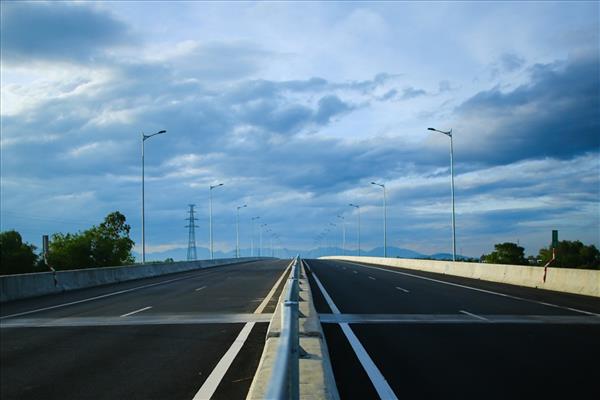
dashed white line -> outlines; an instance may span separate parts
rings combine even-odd
[[[366,268],[374,269],[421,279],[435,282],[448,285],[467,289],[500,296],[517,300],[529,302],[557,308],[564,309],[588,315],[599,316],[600,318],[600,314],[573,308],[535,300],[528,299],[520,297],[497,292],[459,284],[422,276],[409,273],[370,266],[360,264],[348,261],[341,261]]]
[[[372,280],[376,280],[377,279],[371,276],[367,277]]]
[[[358,274],[358,272],[354,270],[353,271],[354,274]]]
[[[152,306],[148,306],[128,313],[122,315],[119,317],[126,317],[131,315],[136,314],[138,313],[152,308]]]
[[[459,312],[464,314],[481,320],[488,321],[490,321],[487,318],[471,313],[464,310],[459,310]]]
[[[340,323],[339,325],[347,338],[361,364],[371,381],[380,398],[383,399],[389,400],[397,399],[397,397],[382,374],[368,354],[366,350],[347,323]],[[313,273],[313,277],[329,306],[334,314],[340,314],[340,312],[314,272]]]
[[[196,289],[195,290],[195,291],[199,291],[204,289],[208,286],[204,286],[200,287]]]
[[[395,287],[396,289],[402,291],[406,293],[410,293],[410,291],[406,289],[399,287]]]

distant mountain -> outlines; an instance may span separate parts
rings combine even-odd
[[[304,258],[315,258],[332,255],[339,255],[358,256],[357,250],[343,250],[338,247],[320,247],[314,249],[306,250],[302,250],[283,248],[277,248],[274,253],[269,249],[263,249],[262,256],[273,256],[281,258],[290,258],[298,254]],[[452,260],[452,253],[437,253],[429,255],[424,254],[408,249],[391,246],[387,248],[388,257],[395,258],[429,259],[444,260]],[[176,261],[182,261],[187,259],[187,248],[179,248],[161,252],[146,253],[146,259],[149,261],[160,261],[170,258]],[[378,247],[361,251],[361,256],[379,257],[383,257],[383,247]],[[196,251],[198,260],[206,259],[210,258],[209,248],[197,247]],[[214,251],[214,258],[235,258],[235,250],[226,252]],[[251,249],[243,247],[240,251],[240,257],[251,257]],[[464,259],[469,258],[462,255],[457,255],[457,259]],[[137,259],[141,259],[141,254],[133,252]],[[257,256],[258,251],[255,247],[253,256]]]

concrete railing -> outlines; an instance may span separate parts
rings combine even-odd
[[[263,354],[246,399],[311,399],[340,400],[335,382],[327,348],[320,322],[312,300],[312,296],[303,261],[297,260],[298,278],[294,279],[292,275],[282,293],[268,329]],[[297,311],[287,310],[286,301],[293,292],[291,285],[297,285]],[[288,320],[294,314],[295,321]],[[293,348],[298,345],[295,355]]]
[[[372,257],[336,256],[327,256],[320,259],[333,259],[350,261],[430,272],[503,283],[590,296],[600,297],[600,271],[596,270],[557,268],[547,268],[546,273],[543,267],[479,263],[408,259]]]
[[[132,265],[116,267],[95,268],[61,271],[23,274],[0,276],[0,302],[4,302],[73,290],[102,285],[187,271],[229,264],[257,260],[261,258],[231,258],[227,259],[204,260],[185,262],[163,263],[149,263],[142,265]]]

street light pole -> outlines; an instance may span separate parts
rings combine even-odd
[[[382,187],[383,189],[383,218],[384,222],[383,227],[384,225],[384,258],[387,258],[387,216],[386,195],[386,188],[385,184],[380,184],[375,182],[371,182],[371,184]]]
[[[145,156],[144,145],[145,141],[151,137],[161,134],[166,133],[166,130],[162,130],[150,135],[146,135],[142,133],[142,151],[141,155],[142,167],[142,263],[145,264]]]
[[[261,218],[259,217],[261,216],[256,216],[251,218],[252,225],[251,234],[251,256],[254,257],[254,243],[253,241],[255,232],[254,225],[254,221]]]
[[[210,255],[212,261],[214,259],[213,248],[213,239],[212,218],[212,191],[213,189],[224,185],[225,184],[221,183],[216,185],[211,185],[209,191],[209,229],[210,251]]]
[[[239,212],[240,208],[245,208],[248,206],[245,204],[242,206],[237,206],[236,221],[236,258],[239,258],[240,256],[239,245]]]
[[[345,254],[346,231],[345,218],[342,216],[338,215],[336,216],[342,220],[342,255],[346,255]]]
[[[453,161],[453,141],[452,128],[448,131],[443,131],[432,128],[428,128],[428,130],[435,131],[444,134],[450,138],[450,158],[451,180],[451,186],[452,208],[452,243],[453,261],[456,261],[456,246],[455,223],[455,205],[454,184]]]
[[[356,208],[358,213],[358,255],[360,258],[361,252],[361,247],[360,228],[360,207],[361,206],[350,203],[349,206]]]
[[[262,247],[262,233],[263,227],[267,226],[267,224],[266,223],[259,225],[259,241],[258,256],[261,257]]]

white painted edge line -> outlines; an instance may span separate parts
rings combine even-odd
[[[128,313],[122,315],[119,317],[125,317],[141,312],[152,308],[152,306],[148,306]]]
[[[397,397],[380,371],[369,356],[366,350],[347,323],[339,323],[340,326],[346,337],[353,349],[363,368],[369,377],[380,398],[387,400],[397,399]],[[339,310],[319,280],[314,271],[312,275],[320,290],[328,304],[334,314],[340,314]]]
[[[459,310],[459,312],[464,314],[481,320],[488,321],[490,321],[487,318],[471,313],[464,310]]]
[[[145,285],[139,286],[132,288],[109,293],[84,299],[60,304],[42,308],[0,317],[0,319],[3,319],[20,316],[48,310],[72,305],[86,302],[100,299],[117,295],[134,291],[156,286],[169,283],[186,279],[190,279],[189,273],[185,275],[187,276],[168,280]],[[205,271],[202,269],[194,272]]]
[[[239,352],[243,346],[256,322],[246,323],[230,347],[205,381],[192,400],[205,400],[211,398]],[[253,313],[255,314],[261,314],[283,279],[287,271],[294,261],[293,261],[286,267],[281,275],[262,302]]]
[[[200,287],[196,289],[195,290],[195,291],[199,291],[204,289],[208,286],[204,286]]]
[[[406,293],[410,293],[410,291],[406,289],[399,287],[396,286],[395,288],[398,290],[402,291]]]
[[[193,398],[195,400],[203,400],[210,399],[213,395],[227,371],[233,362],[235,358],[243,346],[255,324],[253,321],[245,324],[241,331],[225,354],[221,359]]]
[[[399,271],[395,271],[377,267],[365,265],[343,260],[336,260],[334,261],[349,263],[366,268],[375,269],[388,272],[409,276],[416,278],[435,282],[439,283],[463,288],[513,299],[523,301],[529,302],[576,312],[600,317],[600,314],[568,307],[540,301],[528,299],[520,297],[474,287],[445,281],[408,273]]]
[[[264,299],[254,312],[256,314],[260,314],[266,307],[271,298],[274,294],[277,288],[280,284],[286,274],[286,273],[293,263],[295,261],[291,260],[293,261],[286,267],[281,275]]]
[[[375,280],[377,279],[371,276],[369,276],[369,279],[374,280]]]

